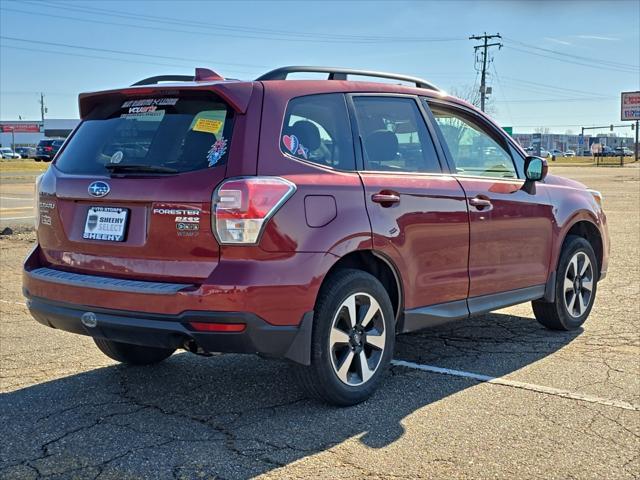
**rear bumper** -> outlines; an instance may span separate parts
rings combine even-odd
[[[31,296],[28,291],[24,291],[28,307],[32,315],[38,322],[50,327],[78,334],[115,341],[153,347],[178,348],[208,352],[253,353],[288,359],[306,365],[310,364],[310,347],[313,312],[306,312],[298,326],[278,326],[269,324],[257,316],[247,312],[219,312],[187,311],[177,315],[157,314],[71,305]],[[195,331],[189,324],[190,322],[244,324],[246,328],[241,332],[207,332]],[[82,317],[90,311],[96,326],[87,326],[87,320],[83,322]]]

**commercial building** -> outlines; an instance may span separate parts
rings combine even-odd
[[[583,147],[585,151],[588,150],[591,143],[598,143],[609,146],[612,148],[623,147],[634,149],[634,138],[617,136],[613,134],[585,134],[582,144],[580,141],[580,135],[574,134],[573,135],[544,133],[540,134],[530,133],[516,133],[511,136],[522,146],[526,148],[532,146],[534,137],[539,136],[541,149],[549,151],[556,149],[562,151],[572,150],[580,154]]]
[[[39,141],[45,138],[66,138],[79,122],[79,119],[45,119],[44,122],[40,121],[0,121],[0,144],[5,147],[14,145],[17,146],[33,146],[37,145]]]

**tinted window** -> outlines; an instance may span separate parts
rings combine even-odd
[[[344,170],[355,170],[355,164],[351,129],[344,96],[340,94],[323,94],[294,98],[289,102],[285,116],[283,130],[280,141],[280,148],[283,153],[318,164]]]
[[[516,178],[517,174],[510,153],[493,136],[488,133],[475,121],[466,114],[432,105],[431,109],[444,138],[458,174],[473,176],[483,176],[501,178]]]
[[[192,96],[188,97],[121,98],[98,105],[81,124],[56,161],[56,166],[66,173],[89,174],[105,174],[113,168],[129,165],[164,168],[184,172],[220,165],[226,162],[228,144],[231,132],[231,117],[226,105],[213,97]]]
[[[433,143],[416,102],[410,98],[374,97],[354,97],[354,102],[359,131],[363,142],[366,170],[379,171],[435,172],[441,171]]]

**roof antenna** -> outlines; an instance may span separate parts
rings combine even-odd
[[[224,77],[209,69],[205,68],[199,68],[199,67],[195,69],[195,76],[194,81],[213,81],[224,80]]]

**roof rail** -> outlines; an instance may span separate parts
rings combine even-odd
[[[304,66],[288,66],[275,69],[264,74],[256,79],[257,81],[272,80],[286,80],[288,75],[292,73],[328,73],[328,80],[347,80],[347,75],[365,76],[383,78],[405,81],[415,84],[416,87],[439,91],[440,89],[428,81],[415,77],[390,73],[334,67]]]
[[[224,80],[224,78],[212,70],[199,67],[195,69],[195,76],[175,75],[163,75],[151,77],[141,80],[131,85],[132,86],[136,86],[158,84],[159,82],[176,81],[182,82],[203,81],[211,81]]]

